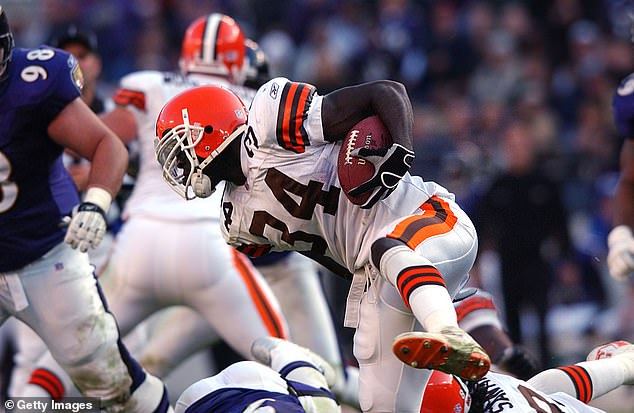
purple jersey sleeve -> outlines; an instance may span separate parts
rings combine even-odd
[[[614,95],[612,103],[614,120],[616,128],[621,136],[626,139],[634,139],[634,72],[621,81]]]

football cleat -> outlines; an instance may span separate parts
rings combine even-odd
[[[332,387],[335,383],[337,378],[334,370],[330,364],[317,354],[308,349],[293,343],[289,341],[273,337],[266,336],[258,338],[252,343],[251,352],[255,359],[261,363],[270,367],[279,372],[290,363],[298,361],[305,361],[312,365],[323,374],[329,387]]]
[[[393,351],[397,358],[411,367],[431,369],[455,375],[466,380],[477,381],[489,371],[491,364],[490,358],[479,344],[463,330],[453,327],[443,329],[440,333],[420,332],[409,332],[398,335],[393,344]]]

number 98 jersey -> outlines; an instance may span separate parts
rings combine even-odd
[[[35,49],[14,49],[11,61],[8,66],[8,79],[0,84],[0,234],[0,272],[15,270],[39,257],[63,240],[65,229],[58,227],[62,217],[69,214],[73,206],[80,202],[75,185],[64,167],[61,156],[63,149],[49,138],[47,130],[49,125],[68,104],[80,96],[83,85],[83,78],[76,59],[66,52],[56,49],[42,47]]]
[[[242,139],[241,162],[246,181],[244,186],[226,185],[222,204],[224,215],[222,230],[227,242],[248,255],[258,256],[273,250],[287,250],[308,251],[313,256],[330,260],[352,272],[369,261],[369,251],[373,241],[389,232],[397,222],[416,211],[419,206],[435,194],[454,198],[446,189],[432,182],[425,182],[420,178],[406,175],[392,194],[369,210],[365,210],[351,203],[341,191],[337,173],[337,157],[342,142],[332,143],[324,139],[321,112],[323,96],[318,95],[312,85],[290,81],[285,78],[274,78],[259,89],[249,109],[248,128]]]

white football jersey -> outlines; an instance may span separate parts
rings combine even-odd
[[[330,260],[352,272],[369,261],[370,247],[375,240],[389,233],[399,221],[412,214],[433,195],[454,199],[453,195],[440,185],[406,174],[393,193],[370,209],[365,210],[351,203],[342,191],[337,172],[337,159],[341,144],[326,141],[323,133],[321,111],[323,97],[315,93],[315,88],[309,84],[292,82],[285,78],[275,78],[259,88],[249,111],[247,131],[242,139],[241,161],[246,184],[239,187],[227,183],[223,197],[223,234],[228,242],[249,255],[257,256],[272,250],[290,250],[307,251]]]
[[[591,407],[571,396],[561,392],[546,394],[537,390],[528,383],[508,375],[489,372],[479,383],[488,387],[484,412],[533,413],[551,412],[556,413],[606,413],[601,410]]]
[[[132,111],[136,119],[138,132],[139,169],[134,189],[124,208],[123,214],[125,218],[136,215],[175,220],[218,219],[222,185],[218,187],[216,193],[205,199],[200,198],[186,202],[163,181],[160,165],[156,160],[153,145],[156,128],[156,120],[163,106],[169,99],[191,87],[207,84],[215,84],[231,88],[248,105],[256,91],[246,88],[235,87],[220,78],[201,75],[190,75],[186,77],[176,73],[153,71],[139,71],[123,77],[114,97],[115,103]]]

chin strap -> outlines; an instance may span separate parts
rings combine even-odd
[[[209,197],[215,192],[215,188],[212,188],[211,182],[210,178],[206,175],[201,172],[203,171],[199,169],[194,173],[192,177],[191,184],[193,190],[196,197],[203,198]]]

